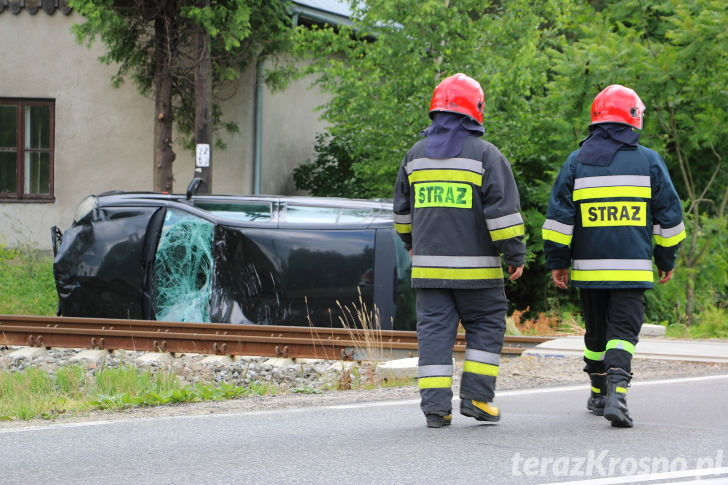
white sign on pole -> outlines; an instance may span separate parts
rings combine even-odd
[[[196,167],[209,167],[210,163],[210,144],[196,144]]]

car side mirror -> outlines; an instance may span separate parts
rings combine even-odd
[[[195,177],[189,184],[186,191],[186,200],[190,200],[192,195],[195,195],[198,191],[203,181],[203,179],[198,177]]]

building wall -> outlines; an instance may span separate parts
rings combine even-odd
[[[91,49],[77,43],[70,32],[71,24],[83,21],[75,12],[70,15],[21,12],[16,16],[7,11],[0,13],[0,38],[3,72],[0,76],[0,97],[21,98],[49,98],[55,100],[54,203],[0,201],[0,242],[10,246],[27,243],[42,249],[50,249],[50,227],[57,224],[63,231],[70,225],[76,205],[87,195],[112,190],[153,191],[153,132],[154,100],[138,94],[136,87],[130,79],[118,89],[111,88],[111,78],[117,69],[99,62],[98,57],[104,53],[103,43],[95,42]],[[314,135],[324,127],[314,109],[326,99],[317,89],[309,89],[310,80],[295,81],[285,92],[273,94],[265,88],[263,100],[261,193],[296,194],[291,175],[294,167],[313,156]],[[254,107],[255,65],[241,77],[235,89],[228,90],[221,99],[225,119],[237,122],[241,133],[234,137],[223,135],[228,150],[213,150],[212,192],[237,194],[253,192]],[[177,157],[174,163],[174,192],[182,193],[194,175],[194,156],[176,143],[175,150]]]

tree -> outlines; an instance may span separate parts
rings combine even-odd
[[[316,195],[355,195],[359,197],[390,197],[397,170],[406,151],[429,124],[428,109],[434,87],[447,76],[461,71],[478,80],[485,91],[485,138],[497,145],[511,162],[519,185],[529,239],[539,232],[544,218],[535,201],[543,199],[547,167],[542,154],[534,153],[530,121],[544,118],[541,107],[554,58],[566,45],[567,22],[575,16],[573,2],[562,0],[514,0],[485,2],[481,0],[370,0],[353,3],[353,27],[298,29],[296,45],[300,56],[309,56],[311,62],[305,72],[317,75],[317,84],[332,97],[322,108],[322,119],[330,124],[326,135],[317,144],[317,159],[299,167],[295,179],[299,188],[306,188]],[[518,308],[535,307],[532,296],[542,294],[546,286],[545,273],[536,270],[531,278],[523,279],[509,289],[509,297]],[[534,244],[528,244],[528,261],[535,262]],[[332,171],[351,174],[344,178],[326,177]]]
[[[111,82],[117,87],[128,77],[134,81],[142,95],[153,93],[155,100],[154,165],[154,190],[171,192],[173,188],[172,164],[176,157],[172,147],[174,127],[186,137],[185,146],[192,148],[191,137],[194,133],[195,115],[194,73],[198,62],[194,43],[196,30],[201,29],[209,35],[212,70],[213,94],[223,85],[233,83],[254,59],[275,54],[286,49],[290,39],[290,23],[283,0],[213,0],[205,7],[195,0],[69,0],[69,4],[84,16],[84,23],[73,25],[73,30],[79,43],[87,42],[89,46],[98,38],[104,43],[107,52],[99,59],[106,64],[118,64],[118,69]],[[213,127],[222,127],[230,133],[237,133],[239,128],[233,123],[222,121],[222,112],[219,104],[213,104],[211,116]],[[222,143],[218,138],[217,146],[222,149]]]
[[[725,295],[728,280],[720,268],[725,262],[725,219],[728,200],[728,173],[725,169],[728,142],[724,128],[728,119],[728,97],[725,90],[728,68],[728,37],[725,30],[728,14],[725,3],[719,0],[625,0],[594,14],[587,31],[578,42],[571,43],[556,67],[556,74],[549,87],[549,111],[571,122],[557,131],[549,142],[560,144],[575,140],[585,135],[583,120],[587,120],[590,101],[602,88],[615,83],[630,86],[640,94],[647,107],[641,143],[656,150],[664,157],[685,207],[688,236],[681,249],[678,272],[685,272],[684,306],[680,311],[688,326],[694,324],[696,282],[699,278],[710,287],[700,288],[704,293],[717,292]],[[706,257],[723,262],[716,267],[704,262]],[[714,278],[708,284],[703,269]],[[563,159],[554,161],[556,167]]]

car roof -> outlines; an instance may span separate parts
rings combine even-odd
[[[336,221],[336,227],[378,227],[384,225],[389,226],[393,225],[392,201],[385,199],[362,199],[333,197],[266,195],[240,195],[218,194],[193,195],[188,199],[184,194],[166,194],[154,192],[134,192],[113,191],[95,195],[98,207],[128,206],[156,206],[180,209],[220,224],[239,226],[255,226],[275,224],[280,227],[332,228],[332,222],[323,223],[317,218],[307,219],[305,213],[296,217],[296,222],[287,221],[285,214],[293,207],[308,207],[319,208],[323,211],[338,209],[342,211],[360,211],[361,217],[347,219],[343,222]],[[270,204],[273,216],[264,222],[242,220],[226,217],[224,212],[204,210],[205,204]]]

